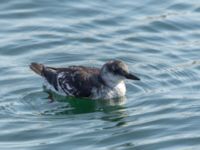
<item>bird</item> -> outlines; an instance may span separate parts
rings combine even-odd
[[[123,61],[119,60],[111,60],[103,64],[101,68],[81,66],[73,65],[75,66],[69,66],[64,68],[60,68],[50,67],[43,64],[37,63],[34,62],[30,64],[30,69],[40,76],[45,80],[44,85],[47,89],[52,91],[58,94],[63,96],[82,97],[94,99],[110,99],[124,97],[126,93],[125,79],[136,80],[141,80],[137,76],[130,72],[127,65]]]

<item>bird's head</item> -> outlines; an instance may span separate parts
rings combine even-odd
[[[101,69],[101,76],[103,80],[107,83],[113,84],[113,85],[117,84],[122,81],[126,79],[135,80],[141,80],[133,74],[129,72],[128,67],[125,63],[119,60],[113,60],[111,61],[110,61],[104,64]]]

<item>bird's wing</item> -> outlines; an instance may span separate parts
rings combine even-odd
[[[81,66],[71,66],[67,68],[60,68],[44,67],[43,71],[43,75],[48,82],[52,85],[53,85],[56,90],[61,90],[67,94],[67,95],[74,96],[87,97],[91,95],[91,91],[93,87],[98,85],[98,79],[99,69],[95,68],[89,68]]]

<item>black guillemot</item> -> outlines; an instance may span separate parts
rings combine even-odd
[[[111,60],[106,63],[100,68],[94,68],[82,66],[70,66],[66,68],[59,68],[49,67],[42,64],[36,63],[31,63],[30,68],[36,73],[41,76],[45,79],[45,86],[49,89],[61,95],[65,96],[86,97],[94,99],[109,99],[121,97],[125,96],[126,91],[126,87],[124,81],[126,79],[137,80],[141,80],[137,77],[128,71],[128,67],[125,63],[119,60]]]

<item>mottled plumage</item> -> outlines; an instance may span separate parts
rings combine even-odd
[[[62,95],[67,96],[84,97],[88,97],[96,99],[107,99],[124,96],[126,91],[124,80],[126,78],[136,80],[140,79],[129,73],[127,65],[120,61],[116,60],[114,61],[110,61],[103,65],[101,69],[81,66],[72,66],[65,68],[58,68],[48,67],[41,64],[35,63],[31,63],[30,67],[33,71],[42,76],[46,81],[46,87]]]

